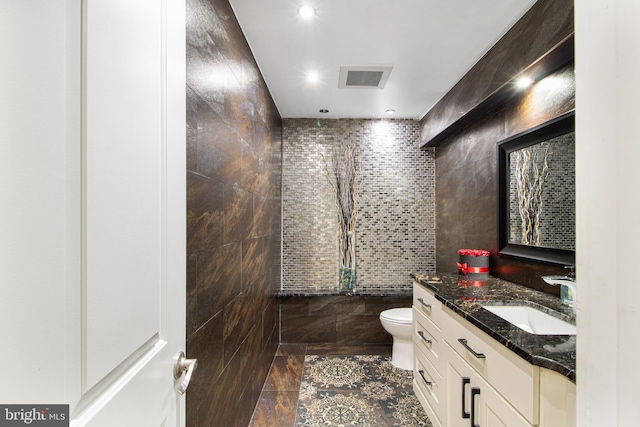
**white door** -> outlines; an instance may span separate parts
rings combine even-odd
[[[1,86],[0,225],[0,322],[1,362],[6,369],[0,394],[0,405],[70,404],[71,425],[114,426],[175,426],[184,424],[184,398],[176,391],[182,379],[174,379],[174,363],[185,342],[185,101],[184,0],[1,0],[0,9]]]

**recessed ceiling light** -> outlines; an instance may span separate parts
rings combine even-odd
[[[393,114],[397,111],[393,109],[388,109],[384,111],[388,114]]]
[[[528,87],[532,85],[534,80],[529,77],[520,77],[516,82],[516,86],[523,89]]]
[[[314,8],[308,5],[304,5],[300,7],[299,6],[298,11],[299,15],[305,18],[310,18],[314,16],[316,12]]]
[[[310,83],[317,83],[319,80],[319,74],[316,72],[312,71],[307,73],[307,81]]]

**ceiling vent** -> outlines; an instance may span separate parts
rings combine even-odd
[[[393,66],[391,65],[363,66],[350,66],[344,65],[340,67],[339,88],[376,88],[383,89],[388,79]]]

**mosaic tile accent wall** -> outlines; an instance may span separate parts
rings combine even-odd
[[[323,155],[328,159],[341,142],[347,141],[358,144],[361,150],[361,173],[359,209],[356,224],[356,292],[360,294],[394,294],[411,292],[410,272],[417,271],[435,271],[435,165],[433,148],[424,151],[417,148],[419,140],[419,122],[414,120],[341,119],[337,120],[283,119],[283,213],[283,270],[282,293],[309,295],[336,293],[338,280],[338,227],[332,190],[324,170]]]

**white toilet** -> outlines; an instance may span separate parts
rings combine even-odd
[[[412,336],[413,332],[412,319],[412,308],[395,308],[381,312],[379,318],[384,329],[391,334],[393,338],[392,357],[391,364],[398,368],[406,370],[413,370],[413,347]]]

